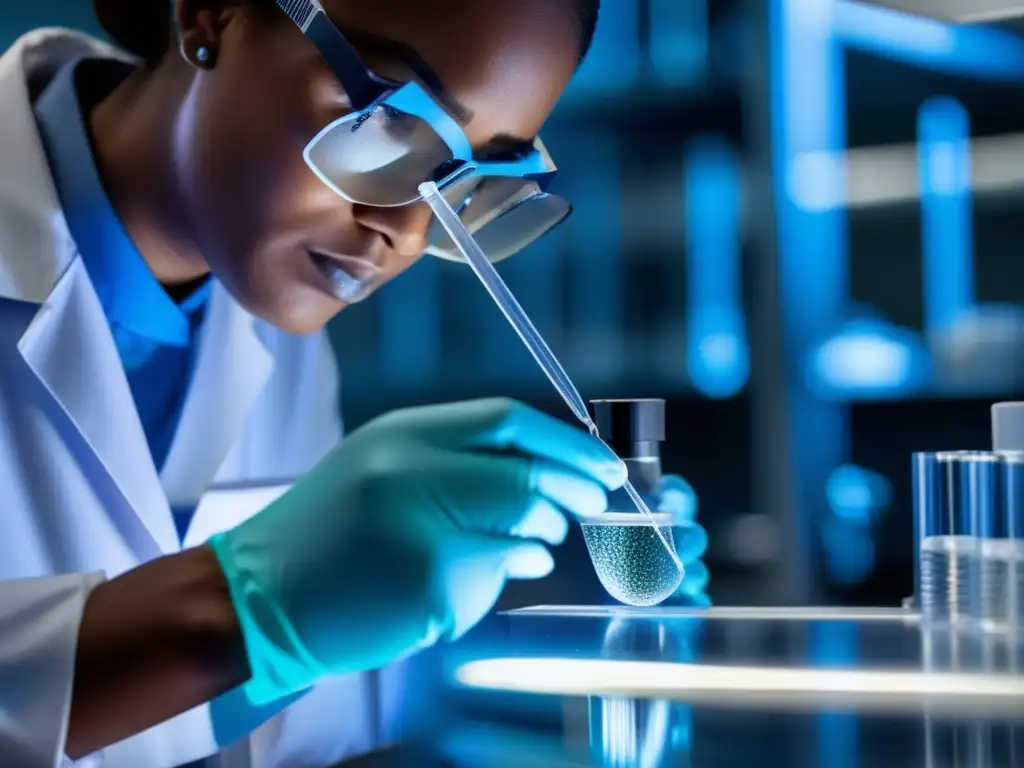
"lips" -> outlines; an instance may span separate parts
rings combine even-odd
[[[331,292],[336,298],[349,304],[357,303],[368,297],[376,285],[379,273],[379,268],[363,260],[346,256],[330,255],[315,251],[309,251],[311,259],[318,270],[331,286]]]

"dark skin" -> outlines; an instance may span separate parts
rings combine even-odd
[[[189,1],[176,5],[181,51],[172,51],[152,75],[135,77],[95,110],[91,123],[102,173],[122,221],[159,279],[170,286],[192,283],[212,270],[248,311],[287,331],[305,334],[318,330],[344,306],[328,292],[306,249],[354,257],[379,270],[378,285],[410,268],[423,251],[431,213],[425,204],[381,209],[346,203],[317,179],[304,162],[302,152],[309,140],[331,121],[350,111],[345,93],[313,45],[281,14],[256,13],[240,5]],[[406,43],[431,65],[451,96],[473,118],[463,126],[478,155],[505,150],[504,135],[529,139],[536,135],[576,67],[577,37],[570,2],[476,3],[471,0],[447,0],[444,14],[434,5],[405,0],[361,3],[336,0],[323,6],[357,45],[364,33]],[[360,45],[366,61],[382,75],[404,81],[412,78],[407,65]],[[196,51],[205,45],[213,54],[207,65],[196,62]]]
[[[134,75],[95,109],[89,121],[97,161],[113,206],[152,270],[171,293],[182,292],[212,272],[249,312],[289,332],[309,335],[345,307],[330,291],[309,257],[308,249],[355,258],[376,270],[376,288],[415,264],[424,248],[431,212],[422,204],[387,209],[348,204],[323,185],[305,165],[302,148],[326,124],[349,111],[345,94],[315,48],[283,14],[256,11],[237,1],[179,0],[174,7],[179,39],[157,68]],[[249,679],[241,633],[221,570],[211,549],[204,547],[154,561],[97,587],[87,601],[80,633],[66,753],[75,760],[213,699]],[[412,47],[435,72],[478,155],[502,157],[536,135],[577,66],[579,38],[571,0],[519,0],[515,3],[445,0],[443,8],[417,0],[323,1],[325,10],[381,75],[404,81],[415,78],[412,69],[373,40],[383,37]],[[204,45],[213,55],[201,64],[195,52]]]

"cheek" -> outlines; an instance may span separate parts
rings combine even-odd
[[[280,112],[261,109],[250,101],[236,97],[229,90],[199,85],[193,91],[181,116],[176,159],[199,238],[212,252],[248,250],[255,246],[263,232],[273,227],[276,203],[281,189],[301,175],[303,142],[289,127]]]
[[[309,138],[288,112],[266,111],[212,87],[196,89],[179,118],[175,158],[194,236],[214,274],[248,311],[292,332],[308,333],[322,326],[338,309],[337,302],[316,287],[317,275],[303,248],[324,221],[338,220],[340,201],[308,168],[301,154]],[[325,217],[329,205],[333,208],[333,217]]]

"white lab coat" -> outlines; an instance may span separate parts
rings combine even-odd
[[[77,633],[84,602],[94,585],[180,548],[169,505],[201,499],[211,483],[295,477],[310,469],[341,437],[335,364],[325,335],[296,339],[254,320],[218,284],[214,287],[201,337],[194,380],[164,470],[157,474],[106,319],[63,218],[30,105],[63,62],[76,55],[121,55],[100,43],[66,30],[40,30],[21,38],[0,60],[0,765],[32,768],[62,765]],[[370,749],[371,711],[379,706],[375,676],[355,676],[326,683],[261,728],[249,743],[231,750],[233,759],[259,766],[321,766]],[[105,768],[170,768],[217,752],[208,705],[107,749],[95,760]],[[216,503],[200,503],[185,545],[195,544],[233,522]]]

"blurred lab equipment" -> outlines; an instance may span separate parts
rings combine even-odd
[[[419,187],[420,196],[430,205],[436,216],[473,270],[549,379],[571,410],[594,437],[601,437],[599,430],[590,415],[585,402],[554,355],[484,253],[434,183],[426,182]],[[671,565],[659,570],[657,582],[647,582],[647,590],[642,598],[643,604],[656,604],[670,597],[682,583],[684,568],[672,542],[666,535],[664,521],[657,520],[628,477],[623,488],[633,504],[646,520],[645,528],[656,535]],[[640,599],[640,595],[620,591],[615,595],[619,599]]]
[[[992,406],[992,451],[964,451],[914,454],[913,473],[915,524],[915,598],[910,604],[920,609],[924,623],[1017,635],[1021,613],[1021,578],[1024,574],[1024,549],[1022,545],[1024,502],[1024,403],[1002,403]]]
[[[917,541],[919,564],[919,599],[923,618],[930,622],[958,624],[980,619],[981,583],[980,554],[983,535],[989,528],[988,522],[995,514],[998,457],[995,453],[977,452],[946,452],[934,454],[918,453],[913,457],[916,474],[915,489],[921,494],[915,503],[918,512]]]
[[[992,409],[993,450],[1001,456],[1000,500],[1001,505],[992,536],[983,543],[983,568],[992,573],[988,578],[999,588],[987,596],[986,617],[998,629],[1008,629],[1015,635],[1019,635],[1024,617],[1024,402],[1007,402],[994,405]]]

